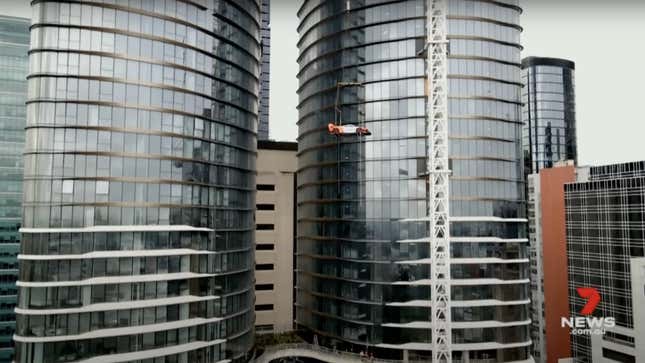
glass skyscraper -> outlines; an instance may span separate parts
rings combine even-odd
[[[98,3],[33,1],[25,162],[24,199],[16,342],[16,362],[68,362],[81,360],[151,362],[247,362],[253,343],[254,301],[254,228],[256,142],[260,61],[260,6],[256,0],[142,1]]]
[[[25,103],[27,92],[27,79],[29,32],[29,19],[0,16],[0,361],[11,361],[13,357],[13,344],[12,339],[15,328],[15,318],[14,309],[16,305],[18,268],[17,256],[19,251],[20,241],[19,233],[21,214],[23,163],[23,152],[25,137],[24,131],[26,115]]]
[[[260,82],[259,103],[259,109],[258,140],[269,140],[269,119],[270,81],[270,55],[271,43],[270,14],[270,0],[260,0],[261,6],[261,45],[262,49]]]
[[[525,86],[522,92],[523,110],[522,115],[524,126],[522,138],[525,168],[527,174],[536,173],[543,168],[552,168],[557,161],[572,160],[577,163],[576,117],[575,108],[575,63],[566,59],[534,57],[529,57],[522,60],[522,79]]]
[[[431,358],[430,233],[426,219],[428,206],[426,83],[426,0],[386,1],[307,0],[299,11],[300,53],[298,215],[296,322],[308,339],[329,347],[369,352],[381,357],[425,360]],[[495,362],[530,361],[529,276],[521,147],[521,116],[520,9],[518,1],[452,0],[448,1],[450,162],[451,166],[451,267],[452,361],[481,360]],[[373,135],[363,138],[352,136],[338,138],[327,133],[327,124],[341,118],[345,124],[364,124]],[[356,84],[338,88],[338,82],[360,82]]]

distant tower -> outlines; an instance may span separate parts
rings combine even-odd
[[[261,60],[260,90],[259,97],[259,112],[258,135],[258,140],[269,140],[269,103],[270,69],[270,42],[271,38],[270,25],[270,0],[261,0],[261,47],[262,51]]]
[[[541,169],[552,167],[555,162],[563,160],[574,160],[577,164],[577,151],[574,83],[575,63],[569,60],[553,58],[527,57],[522,62],[524,89],[522,95],[524,107],[522,115],[524,124],[523,133],[523,145],[525,168],[525,174],[536,173]]]
[[[0,86],[0,147],[0,254],[2,258],[0,262],[0,361],[12,361],[14,352],[12,338],[15,328],[15,320],[14,309],[16,305],[18,266],[17,256],[19,252],[20,240],[19,230],[20,226],[23,183],[23,154],[25,134],[27,83],[26,79],[28,64],[29,36],[29,19],[0,16]]]

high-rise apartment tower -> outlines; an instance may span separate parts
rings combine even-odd
[[[362,351],[389,358],[430,359],[433,350],[431,233],[429,225],[430,194],[428,169],[429,149],[428,64],[428,7],[433,1],[307,1],[300,7],[299,144],[296,324],[310,340],[332,347]],[[450,163],[450,272],[448,306],[450,313],[449,349],[453,361],[482,360],[501,362],[530,361],[529,276],[521,150],[521,128],[520,9],[518,1],[476,1],[447,0],[449,153]],[[372,136],[333,136],[328,133],[328,123],[367,126]]]
[[[541,169],[553,167],[555,162],[569,160],[577,161],[576,115],[575,108],[575,63],[568,60],[553,58],[529,57],[522,60],[522,78],[525,86],[522,92],[523,109],[522,118],[524,125],[522,138],[525,167],[525,174],[536,173]]]
[[[254,300],[254,210],[257,115],[260,66],[260,3],[254,0],[186,1],[77,2],[33,1],[25,162],[25,184],[16,337],[16,362],[127,361],[183,362],[247,361],[253,344]]]

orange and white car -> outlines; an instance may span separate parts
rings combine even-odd
[[[350,124],[342,125],[335,125],[332,123],[328,123],[328,130],[330,134],[338,136],[356,135],[361,136],[368,136],[372,134],[366,127],[362,127]]]

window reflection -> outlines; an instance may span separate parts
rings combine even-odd
[[[238,2],[218,1],[207,11],[193,3],[177,1],[134,1],[112,5],[41,2],[32,5],[38,17],[32,29],[28,116],[29,143],[25,157],[26,173],[23,227],[47,229],[47,233],[26,233],[22,252],[25,257],[21,280],[30,283],[20,288],[20,306],[28,313],[18,314],[19,334],[25,339],[17,344],[17,362],[33,361],[34,337],[42,338],[42,361],[68,362],[122,353],[181,346],[199,341],[210,343],[207,347],[165,357],[161,361],[184,361],[207,362],[239,359],[249,353],[253,340],[253,236],[255,223],[253,215],[259,57],[259,8],[255,1],[242,0]],[[203,230],[180,232],[129,232],[128,226],[187,226]],[[143,333],[82,340],[80,334],[106,332],[138,325]],[[123,226],[118,231],[100,232],[104,226]],[[226,349],[212,342],[227,338]],[[172,329],[160,324],[175,322]],[[43,309],[59,311],[53,315]]]
[[[425,62],[420,56],[425,35],[424,3],[420,0],[394,4],[378,1],[364,7],[356,6],[345,16],[341,4],[312,0],[304,3],[300,11],[299,170],[297,196],[300,203],[298,211],[298,262],[297,321],[320,338],[355,346],[367,344],[398,344],[430,342],[429,330],[395,326],[427,321],[430,277],[428,226],[422,219],[428,214],[426,105]],[[524,217],[524,189],[521,157],[521,75],[518,19],[520,12],[516,1],[506,3],[450,1],[449,8],[450,55],[449,60],[449,108],[451,183],[451,216],[473,218],[472,222],[453,221],[450,234],[460,239],[451,252],[455,258],[525,259],[524,225],[515,219]],[[474,286],[453,286],[453,300],[527,300],[527,264],[491,264],[453,265],[454,278],[463,280],[492,279],[515,281],[504,285]],[[497,337],[514,333],[518,341],[528,341],[527,325],[511,328],[466,329],[454,335],[455,342],[512,342]],[[513,309],[464,309],[453,312],[456,320],[526,321],[526,303]],[[344,123],[365,124],[372,133],[371,137],[337,139],[328,135],[326,124],[335,119],[337,107],[342,111]],[[336,84],[340,81],[362,82],[365,86],[345,89],[336,97]],[[499,353],[511,357],[528,357],[528,349],[502,349]],[[473,359],[494,358],[471,354]],[[490,243],[499,237],[504,243]],[[490,223],[491,216],[501,219]]]

